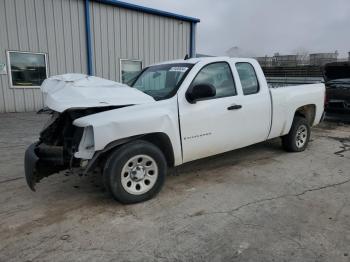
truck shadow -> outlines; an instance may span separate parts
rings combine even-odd
[[[196,171],[205,170],[213,170],[219,168],[231,166],[240,164],[244,165],[252,162],[256,163],[261,162],[259,163],[272,161],[273,157],[284,152],[281,146],[280,140],[281,139],[277,138],[272,140],[263,142],[239,149],[227,152],[213,156],[197,160],[184,164],[171,170],[176,175],[183,173],[188,173]]]
[[[188,182],[195,183],[199,181],[197,186],[200,186],[200,179],[205,178],[209,184],[211,180],[218,180],[218,176],[212,173],[219,173],[226,168],[237,166],[241,168],[265,164],[275,161],[274,157],[284,153],[280,143],[280,139],[274,139],[247,147],[198,160],[173,168],[169,169],[168,176],[164,187],[161,193],[165,198],[168,193],[168,189],[180,192]],[[49,205],[53,201],[62,203],[62,205],[66,205],[67,198],[72,202],[74,198],[81,205],[97,206],[101,204],[105,206],[111,205],[115,207],[120,205],[106,191],[103,184],[101,172],[96,172],[84,177],[75,172],[66,176],[62,171],[60,174],[49,177],[37,185],[37,192],[31,195],[37,199],[34,201],[43,204],[43,201]],[[199,178],[199,180],[193,178]]]
[[[177,167],[169,169],[168,176],[165,187],[162,191],[162,194],[166,194],[167,187],[168,188],[176,189],[172,183],[179,184],[187,180],[191,180],[201,174],[214,173],[219,172],[219,170],[234,166],[238,166],[243,168],[252,165],[256,165],[269,163],[276,160],[272,159],[278,155],[285,152],[281,147],[280,139],[272,139],[274,140],[267,141],[247,147],[198,160],[193,161]],[[60,188],[60,192],[69,190],[65,194],[70,196],[74,195],[87,194],[96,199],[96,197],[105,202],[117,204],[117,202],[113,200],[111,196],[107,193],[103,184],[101,172],[96,172],[86,176],[80,177],[74,173],[60,181],[61,185],[55,184]],[[209,180],[209,175],[205,177]]]

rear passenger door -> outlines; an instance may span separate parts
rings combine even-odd
[[[239,95],[240,99],[240,103],[242,106],[241,111],[244,116],[240,123],[237,123],[237,128],[243,129],[245,134],[244,143],[242,146],[246,146],[266,140],[267,136],[268,136],[271,123],[271,100],[269,91],[263,74],[261,68],[256,64],[255,66],[248,62],[239,62],[234,64],[238,75],[239,81],[237,81],[237,85],[242,93]]]

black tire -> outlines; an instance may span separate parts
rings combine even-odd
[[[308,122],[304,117],[299,116],[295,116],[290,130],[288,134],[282,137],[282,145],[285,150],[289,152],[300,152],[305,150],[308,144],[310,137],[311,132],[309,123]],[[301,143],[299,138],[300,134],[298,134],[298,130],[302,129],[302,127],[305,127],[306,131],[302,133],[306,135],[305,142]]]
[[[138,140],[123,145],[116,149],[108,158],[104,167],[103,178],[106,189],[116,200],[124,204],[129,204],[136,203],[148,200],[154,197],[161,189],[164,183],[167,171],[167,162],[161,150],[156,146],[146,141]],[[143,155],[152,159],[157,168],[157,176],[153,185],[148,191],[142,194],[133,194],[127,191],[128,189],[125,184],[122,184],[122,174],[123,168],[125,168],[128,162],[134,162],[130,160],[139,155]],[[135,182],[136,181],[130,179],[133,183],[137,183],[133,190],[137,190],[137,185],[142,185],[146,187],[146,176],[150,174],[144,174],[144,180]],[[132,171],[130,171],[128,176],[131,176]]]

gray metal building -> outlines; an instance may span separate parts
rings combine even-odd
[[[261,57],[255,57],[255,59],[259,62],[260,66],[265,67],[271,67],[273,64],[273,57],[269,56],[265,56]]]
[[[182,58],[186,55],[195,56],[195,29],[199,19],[139,6],[123,2],[111,0],[0,0],[0,112],[18,112],[39,110],[43,105],[43,100],[39,87],[43,80],[49,76],[73,72],[94,75],[121,82],[125,82],[145,66],[161,61]]]
[[[272,65],[275,66],[296,66],[300,64],[301,62],[301,57],[297,55],[281,55],[277,53],[276,53],[273,58]]]
[[[337,62],[338,56],[338,52],[336,51],[333,53],[318,53],[310,54],[310,65],[321,66],[325,65],[325,64],[333,62]]]

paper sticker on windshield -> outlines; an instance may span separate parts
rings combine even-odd
[[[187,71],[189,69],[186,67],[171,67],[169,71],[170,72],[182,72],[183,73]]]

